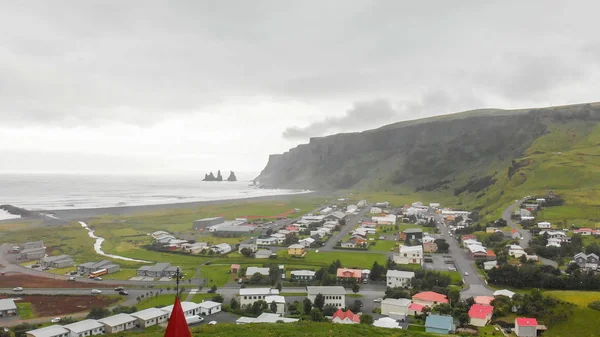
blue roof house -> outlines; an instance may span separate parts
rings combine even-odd
[[[448,334],[453,331],[455,331],[455,327],[452,316],[445,316],[432,314],[427,317],[425,324],[426,330],[429,333]]]

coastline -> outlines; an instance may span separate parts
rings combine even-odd
[[[294,198],[311,198],[323,196],[323,193],[311,191],[306,193],[275,195],[243,198],[200,201],[177,203],[131,206],[120,206],[100,208],[67,209],[46,211],[39,211],[42,213],[48,213],[53,214],[57,219],[44,217],[44,221],[53,223],[79,220],[84,221],[98,216],[107,215],[127,215],[131,214],[155,211],[165,211],[181,209],[192,209],[204,206],[231,203],[258,202],[270,201],[287,200]],[[22,218],[12,220],[15,221],[29,220],[33,218]]]

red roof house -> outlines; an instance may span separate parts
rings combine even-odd
[[[477,240],[477,237],[475,235],[471,234],[466,234],[468,235],[463,235],[461,238],[461,242],[465,242],[463,241],[468,240],[470,239],[473,240]]]
[[[334,313],[332,320],[333,323],[350,324],[355,324],[360,323],[360,316],[356,314],[355,315],[352,311],[348,310],[345,312],[341,310],[343,309],[337,309],[339,310]]]
[[[414,315],[421,314],[423,310],[426,306],[419,304],[415,303],[411,303],[408,308],[408,314],[410,315]]]
[[[474,297],[475,304],[485,305],[489,306],[494,299],[494,297],[488,296],[478,296]]]
[[[232,264],[230,267],[231,274],[232,273],[237,273],[240,269],[240,265],[238,264]]]
[[[412,297],[413,302],[419,304],[430,307],[432,307],[440,303],[447,303],[449,302],[446,295],[445,295],[430,291],[421,292],[416,294]]]
[[[537,336],[537,326],[538,324],[536,318],[529,318],[519,317],[521,318],[516,318],[515,323],[515,327],[514,331],[518,337],[533,337]]]
[[[340,278],[348,279],[353,278],[357,279],[357,281],[361,279],[362,277],[362,270],[356,269],[337,268],[337,277]]]
[[[471,306],[471,307],[468,313],[470,320],[470,324],[476,326],[483,327],[491,320],[493,312],[493,307],[489,305],[475,304]]]

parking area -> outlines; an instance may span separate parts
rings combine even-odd
[[[424,254],[424,269],[432,270],[445,271],[451,270],[453,271],[457,270],[451,255],[447,254]]]

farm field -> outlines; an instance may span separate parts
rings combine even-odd
[[[86,311],[95,307],[109,307],[120,299],[116,296],[100,296],[78,295],[25,295],[19,296],[20,300],[15,301],[20,311],[24,307],[25,313],[31,317],[46,317],[66,315]],[[1,298],[6,298],[6,295],[0,295]]]
[[[543,293],[561,300],[575,304],[576,306],[568,320],[564,321],[552,326],[544,335],[551,337],[569,337],[571,336],[586,337],[598,336],[598,328],[596,324],[590,323],[596,321],[600,312],[586,307],[589,302],[600,300],[600,292],[576,291],[546,291]]]

